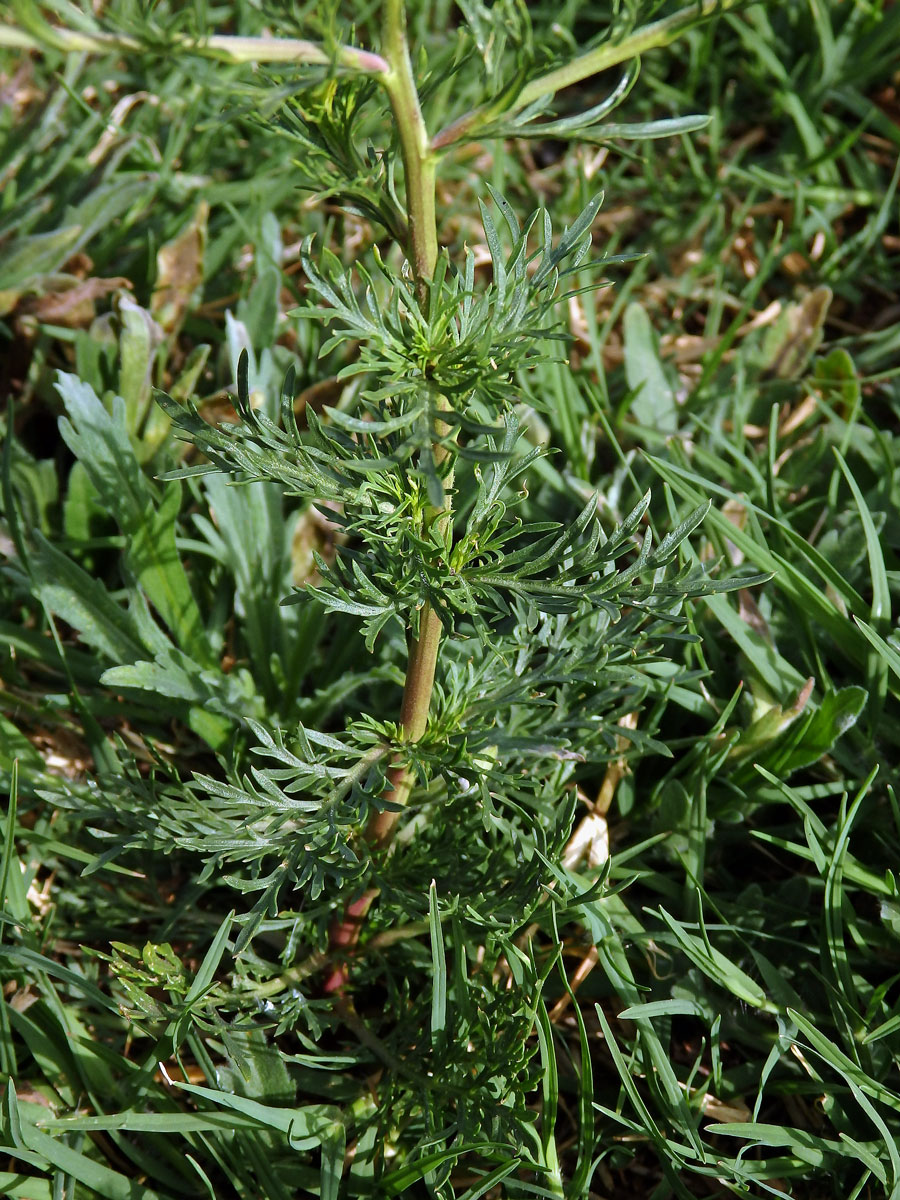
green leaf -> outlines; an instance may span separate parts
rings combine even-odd
[[[580,140],[603,142],[614,139],[631,140],[648,140],[683,135],[701,130],[709,125],[711,118],[705,114],[689,114],[678,117],[645,122],[610,123],[582,128],[577,135]]]
[[[618,1020],[630,1020],[647,1019],[657,1016],[687,1015],[704,1016],[703,1007],[696,1002],[685,999],[670,999],[648,1002],[631,1006],[618,1014]]]
[[[674,432],[678,422],[675,397],[659,355],[657,341],[647,313],[636,301],[626,307],[623,323],[625,370],[629,389],[635,394],[631,404],[631,411],[640,425],[664,434]]]
[[[705,1127],[706,1133],[714,1135],[745,1138],[755,1146],[786,1147],[801,1162],[817,1167],[823,1167],[836,1155],[840,1155],[845,1152],[840,1142],[827,1140],[801,1129],[753,1122],[736,1122],[724,1124],[710,1124]]]
[[[143,659],[105,670],[100,682],[114,689],[131,688],[181,700],[225,714],[236,720],[263,715],[260,698],[255,694],[252,678],[247,671],[238,671],[227,674],[206,668],[175,648],[169,647],[159,652],[153,661]]]
[[[173,482],[165,484],[161,500],[140,468],[128,436],[125,402],[119,397],[113,397],[112,410],[108,411],[90,386],[71,375],[60,373],[56,387],[65,403],[69,419],[59,422],[62,436],[86,470],[97,493],[128,539],[126,563],[180,646],[204,660],[210,655],[202,622],[175,540],[175,527],[180,508],[180,484]]]
[[[120,367],[119,380],[119,393],[125,401],[126,429],[137,458],[144,458],[148,454],[141,437],[151,401],[151,388],[153,373],[153,363],[157,347],[163,335],[150,313],[124,296],[118,304],[122,327],[119,342]]]
[[[385,1197],[394,1197],[401,1196],[414,1184],[425,1178],[429,1173],[446,1163],[455,1163],[460,1158],[460,1152],[451,1147],[422,1155],[383,1175],[379,1183],[379,1189]],[[491,1152],[508,1153],[508,1148],[500,1144],[483,1141],[471,1141],[466,1144],[465,1151],[467,1155],[487,1154]]]
[[[0,770],[10,771],[16,759],[24,770],[41,772],[44,767],[43,759],[27,737],[7,718],[0,713]]]
[[[32,283],[40,276],[57,270],[71,254],[79,241],[82,232],[79,226],[68,226],[46,233],[20,239],[5,251],[0,272],[0,316],[10,313],[17,303],[22,285]]]
[[[41,1180],[32,1175],[26,1175],[15,1172],[3,1171],[0,1175],[0,1192],[11,1200],[53,1200],[52,1185],[49,1180]]]
[[[774,1013],[779,1011],[778,1006],[769,1001],[763,989],[735,963],[709,944],[708,940],[694,935],[684,925],[665,910],[660,908],[660,915],[689,959],[720,986],[744,1003],[766,1012]]]
[[[10,1079],[6,1096],[6,1112],[14,1128],[18,1130],[20,1140],[16,1146],[7,1146],[2,1149],[5,1154],[40,1167],[46,1171],[62,1171],[107,1200],[163,1200],[159,1193],[114,1170],[70,1148],[62,1138],[54,1138],[40,1131],[24,1114],[19,1113],[13,1083]]]
[[[841,347],[835,347],[826,356],[816,359],[814,373],[815,384],[825,390],[826,399],[833,405],[839,403],[849,412],[855,412],[861,397],[861,388],[857,371],[854,362],[847,350]]]
[[[433,1042],[445,1030],[447,1017],[447,972],[443,937],[437,895],[436,883],[433,879],[429,888],[429,929],[431,942],[432,964],[432,988],[431,1029]]]
[[[866,639],[877,652],[891,671],[900,679],[900,651],[887,641],[870,626],[858,618],[854,617],[855,624]]]
[[[221,924],[197,972],[185,997],[185,1002],[188,1006],[201,997],[211,985],[225,951],[234,916],[233,910]]]
[[[851,686],[827,692],[816,710],[792,729],[783,746],[779,748],[774,768],[782,777],[819,761],[832,752],[837,741],[855,725],[867,702],[868,694],[864,687]]]
[[[336,1126],[340,1125],[340,1110],[331,1105],[322,1104],[305,1106],[301,1108],[291,1107],[276,1108],[245,1097],[210,1088],[171,1079],[170,1084],[222,1108],[232,1110],[256,1122],[261,1126],[275,1130],[285,1135],[294,1150],[303,1150],[321,1146],[323,1142],[334,1138]]]
[[[807,1016],[795,1010],[789,1008],[786,1013],[806,1037],[811,1048],[848,1083],[852,1083],[866,1095],[886,1105],[889,1110],[896,1112],[900,1104],[900,1095],[879,1081],[874,1079],[861,1067],[844,1053],[835,1043],[825,1036]]]
[[[141,658],[145,652],[136,624],[128,612],[113,600],[101,582],[89,574],[40,535],[35,533],[36,547],[30,561],[38,595],[49,610],[64,620],[77,631],[82,641],[92,646],[112,662],[130,662]]]

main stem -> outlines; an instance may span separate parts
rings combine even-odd
[[[389,96],[398,131],[405,176],[407,211],[412,247],[413,264],[420,291],[420,301],[425,299],[424,286],[433,276],[437,260],[438,248],[435,209],[435,174],[436,160],[431,150],[412,70],[407,37],[404,0],[385,0],[383,35],[383,55],[388,65],[388,72],[381,78]]]
[[[385,0],[382,50],[389,69],[380,78],[387,91],[398,130],[405,177],[408,226],[411,240],[411,257],[420,305],[428,303],[428,283],[434,275],[438,253],[435,207],[435,160],[424,121],[410,61],[404,0]],[[427,600],[419,614],[418,633],[410,638],[400,723],[405,743],[416,743],[426,731],[441,635],[441,623],[432,605]],[[414,780],[412,770],[401,760],[388,769],[385,797],[392,803],[393,809],[374,814],[365,835],[372,848],[381,848],[390,841],[402,808],[406,805]],[[371,888],[346,907],[341,918],[336,918],[330,930],[329,951],[344,955],[352,950],[358,939],[361,925],[377,893]],[[326,993],[341,994],[347,981],[346,963],[337,963],[323,984]],[[447,480],[444,507],[429,511],[427,520],[450,521],[451,517]],[[435,443],[448,432],[441,422],[436,422]],[[446,453],[438,443],[433,452],[439,465]]]
[[[407,209],[413,263],[420,303],[424,305],[428,298],[427,284],[434,274],[438,252],[435,206],[435,160],[422,114],[410,59],[403,0],[385,0],[383,53],[390,68],[383,81],[389,96],[398,131],[405,174]],[[415,743],[425,732],[432,694],[441,630],[440,620],[430,603],[426,602],[419,615],[418,636],[411,638],[400,721],[405,741]],[[391,802],[401,807],[406,803],[413,781],[409,768],[399,763],[388,772]],[[398,817],[394,810],[374,815],[366,834],[373,845],[382,846],[390,839]],[[431,519],[447,521],[451,518],[448,498],[443,508],[431,514]],[[436,441],[444,432],[443,426],[435,429]],[[439,462],[443,454],[436,447],[435,457]]]

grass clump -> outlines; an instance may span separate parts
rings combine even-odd
[[[708,1196],[900,1195],[897,1149],[897,708],[900,668],[896,638],[896,136],[890,74],[899,21],[892,8],[815,3],[810,17],[759,5],[409,6],[389,1],[365,13],[300,6],[274,17],[255,8],[110,5],[97,17],[23,2],[0,28],[7,57],[0,306],[7,349],[2,502],[0,769],[8,796],[2,865],[0,1068],[5,1078],[0,1190],[18,1197]]]

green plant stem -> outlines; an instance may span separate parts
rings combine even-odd
[[[405,740],[414,743],[422,737],[426,730],[441,634],[441,623],[434,609],[427,602],[420,615],[419,637],[411,639],[400,721]],[[396,811],[385,810],[374,815],[368,826],[367,837],[371,844],[381,847],[389,841],[399,815]],[[393,803],[403,807],[407,802],[413,781],[411,774],[405,766],[394,766],[387,773]]]
[[[431,150],[410,61],[404,0],[385,0],[383,49],[390,68],[383,81],[390,99],[397,126],[405,174],[407,211],[412,249],[412,260],[419,287],[420,303],[427,303],[427,283],[432,278],[437,261],[438,245],[435,211],[435,156]],[[401,713],[401,725],[405,740],[414,744],[425,732],[433,687],[441,632],[440,619],[427,601],[420,614],[418,637],[411,638]],[[397,820],[398,812],[386,811],[375,815],[366,833],[372,845],[383,846],[389,840]],[[402,807],[407,801],[413,780],[407,767],[398,764],[388,774],[392,801]],[[450,520],[449,500],[432,517],[443,521]],[[436,429],[436,441],[446,434],[442,426]],[[435,457],[440,462],[442,453],[436,444]]]
[[[381,80],[387,90],[397,127],[405,175],[407,213],[412,262],[420,305],[428,302],[428,283],[434,275],[438,252],[435,206],[435,155],[430,145],[410,61],[404,0],[384,0],[383,48],[390,70]],[[426,602],[419,616],[418,635],[410,640],[400,721],[405,742],[414,743],[422,737],[427,727],[441,635],[441,621],[430,603]],[[386,795],[393,807],[373,815],[366,829],[366,840],[375,849],[386,847],[394,833],[400,811],[405,807],[415,780],[409,766],[401,760],[388,770]],[[329,936],[329,950],[347,954],[356,945],[362,922],[378,892],[369,890],[345,908],[344,913],[332,923]],[[325,994],[342,995],[348,977],[346,963],[339,963],[323,983]],[[450,521],[449,480],[445,483],[445,502],[443,508],[431,511],[428,520]],[[439,465],[447,454],[438,444],[448,430],[436,421],[434,455]]]
[[[431,151],[410,61],[403,0],[385,0],[383,36],[383,48],[389,69],[382,81],[388,93],[397,125],[406,182],[406,194],[413,263],[420,290],[420,299],[424,300],[423,286],[433,275],[437,260],[438,248],[435,211],[435,157]]]
[[[214,35],[200,39],[176,35],[164,48],[145,43],[139,38],[124,34],[104,32],[86,32],[47,24],[41,26],[38,34],[8,25],[0,25],[0,47],[40,51],[52,48],[62,52],[108,53],[113,51],[146,52],[179,51],[213,57],[236,63],[289,62],[307,65],[338,66],[345,69],[381,76],[388,74],[389,64],[379,55],[350,46],[340,45],[329,49],[318,43],[301,39]]]
[[[396,121],[406,185],[408,228],[420,305],[428,304],[428,287],[438,261],[438,235],[434,204],[434,171],[437,161],[428,138],[409,55],[406,15],[403,0],[385,0],[383,50],[391,70],[382,78]],[[419,615],[419,635],[411,638],[399,720],[405,742],[416,743],[426,731],[440,643],[440,619],[427,600]],[[392,809],[374,813],[366,829],[366,841],[378,851],[388,844],[414,784],[413,771],[400,759],[389,770],[385,797],[390,799]],[[348,954],[359,939],[360,926],[378,893],[372,888],[344,908],[343,914],[332,922],[329,937],[329,952]],[[341,995],[347,982],[347,962],[339,962],[324,983],[325,995]],[[450,521],[450,480],[445,482],[443,508],[431,511],[426,520]],[[447,453],[439,444],[447,429],[439,420],[434,431],[434,456],[438,465]]]
[[[743,0],[701,0],[695,4],[645,26],[618,42],[604,44],[573,59],[565,65],[538,77],[526,85],[511,104],[498,115],[493,104],[482,105],[465,114],[438,132],[431,141],[431,151],[444,150],[465,137],[477,134],[482,118],[495,116],[510,117],[543,97],[549,98],[565,88],[646,52],[669,44],[691,25],[717,12],[732,8]]]

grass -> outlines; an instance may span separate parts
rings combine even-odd
[[[712,114],[703,131],[636,143],[492,138],[450,160],[438,183],[447,244],[487,252],[477,204],[492,183],[523,213],[546,201],[561,228],[603,187],[593,238],[598,252],[644,256],[611,271],[614,286],[569,301],[570,364],[542,363],[520,381],[530,438],[555,450],[527,478],[534,518],[572,521],[594,490],[611,525],[651,488],[647,522],[661,538],[708,497],[714,504],[682,555],[772,574],[764,585],[692,602],[643,676],[612,664],[605,752],[574,767],[577,824],[593,808],[594,859],[563,856],[569,836],[535,808],[547,844],[522,852],[516,889],[469,871],[471,827],[429,832],[423,812],[367,925],[352,971],[352,1003],[322,992],[321,972],[335,900],[316,884],[267,900],[260,866],[229,863],[229,787],[255,767],[270,782],[296,746],[251,755],[252,727],[342,729],[350,713],[396,714],[402,678],[388,649],[361,656],[346,618],[279,602],[340,532],[263,483],[230,489],[216,476],[158,481],[184,458],[149,384],[220,413],[247,347],[251,391],[276,396],[289,366],[306,405],[335,402],[342,359],[317,326],[285,315],[306,296],[299,244],[310,232],[350,260],[372,246],[373,221],[304,190],[300,128],[264,108],[281,76],[174,55],[4,55],[0,85],[0,327],[3,387],[15,403],[5,420],[0,545],[0,773],[7,804],[0,878],[0,1071],[4,1078],[0,1193],[27,1198],[382,1196],[691,1196],[899,1197],[900,1026],[898,730],[898,375],[897,9],[817,0],[806,7],[744,4],[648,55],[617,122]],[[476,106],[483,74],[452,61],[455,8],[413,5],[410,34],[434,64],[426,115]],[[537,44],[587,46],[611,18],[606,6],[530,5]],[[257,34],[269,17],[251,4],[209,10],[206,21]],[[561,93],[561,115],[600,102],[616,72]],[[123,398],[112,421],[72,383],[56,391],[57,370]],[[162,698],[140,666],[157,653],[163,626],[170,683]],[[296,6],[285,34],[320,36],[314,6]],[[500,863],[513,823],[482,831]],[[577,689],[554,730],[580,720]],[[205,793],[172,784],[193,774],[213,780]],[[361,42],[374,40],[369,11],[357,13]],[[639,25],[670,10],[641,5]],[[252,941],[245,916],[261,895]],[[113,24],[138,18],[117,3]]]

